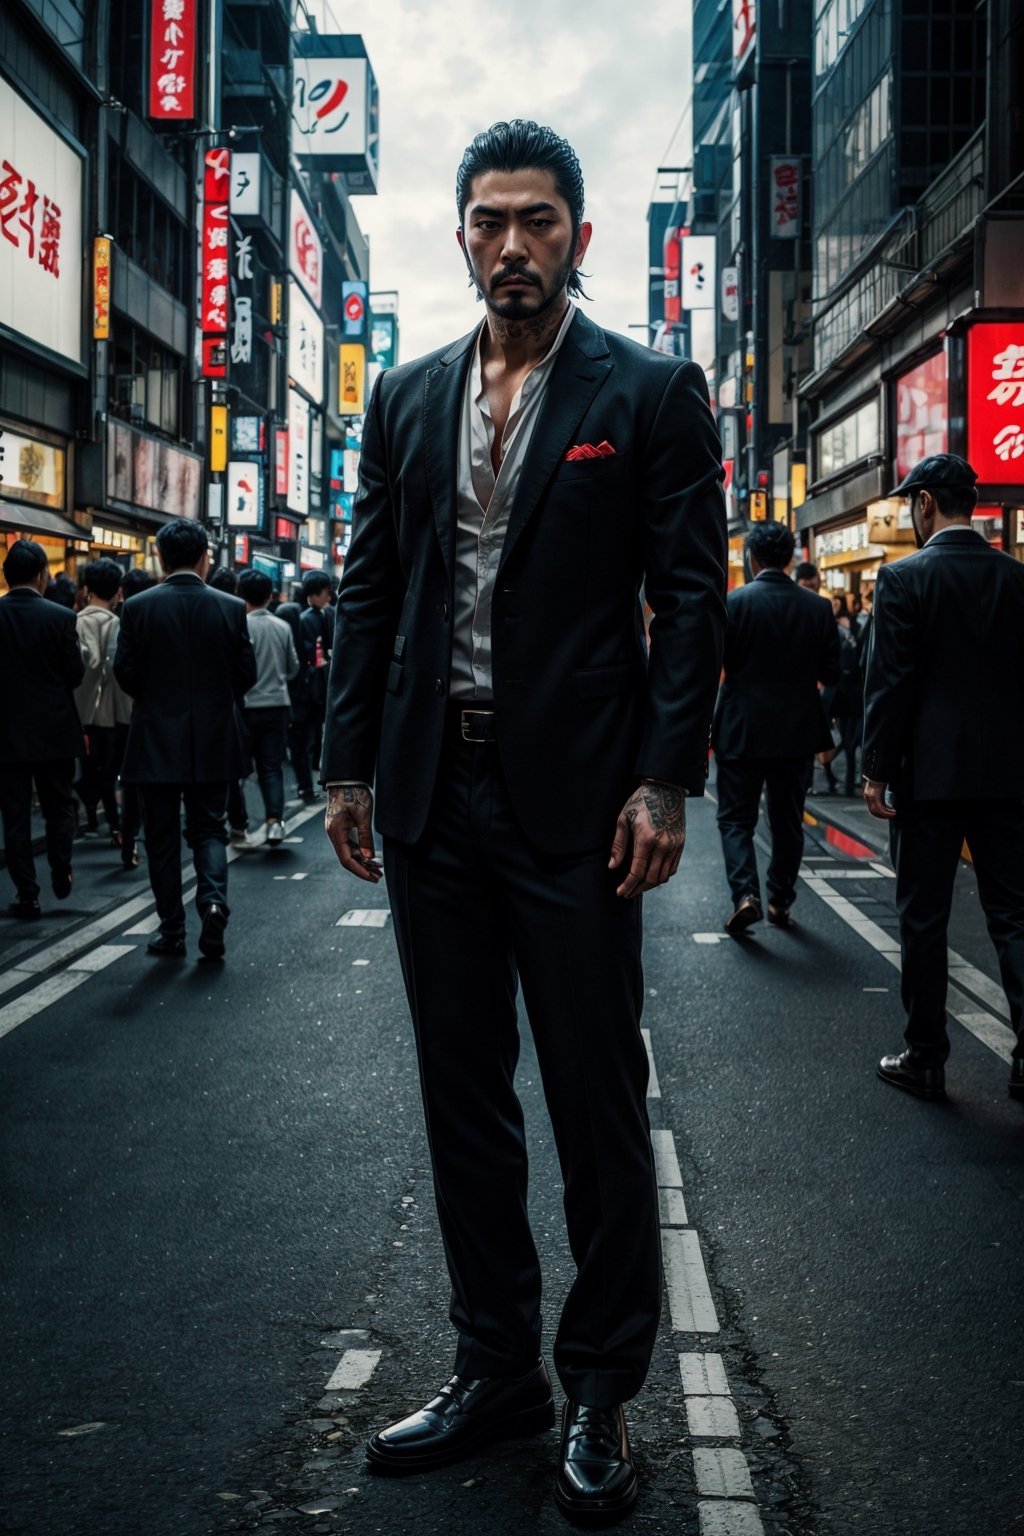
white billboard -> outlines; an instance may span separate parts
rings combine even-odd
[[[63,138],[0,76],[0,322],[14,332],[77,363],[83,362],[82,321],[83,253],[82,240],[83,160]]]
[[[312,216],[303,199],[296,190],[291,189],[289,201],[289,271],[300,282],[315,306],[319,309],[322,303],[323,247]]]
[[[287,364],[290,377],[298,385],[318,404],[322,404],[324,397],[324,325],[320,317],[296,282],[289,278],[288,287],[288,333]]]
[[[309,405],[295,389],[290,388],[288,392],[288,476],[287,507],[304,518],[308,514],[310,479]]]
[[[716,309],[716,240],[714,236],[684,236],[681,241],[682,252],[681,265],[681,306],[683,310]]]

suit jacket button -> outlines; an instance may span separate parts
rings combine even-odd
[[[443,696],[445,691],[445,686],[442,679],[439,678],[435,680],[435,693],[439,696]]]

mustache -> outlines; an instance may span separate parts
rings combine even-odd
[[[499,276],[492,283],[492,289],[513,278],[528,283],[539,287],[539,279],[526,268],[512,267],[506,267]]]

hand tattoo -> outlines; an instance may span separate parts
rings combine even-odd
[[[686,792],[677,786],[654,780],[643,780],[637,795],[642,795],[653,831],[665,833],[672,842],[681,842],[685,837],[685,822]]]
[[[355,805],[368,809],[372,803],[372,794],[366,787],[359,785],[339,785],[341,800],[347,805]]]

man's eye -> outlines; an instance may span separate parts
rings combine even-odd
[[[549,219],[536,219],[531,221],[532,227],[540,229],[550,227],[553,221]]]

